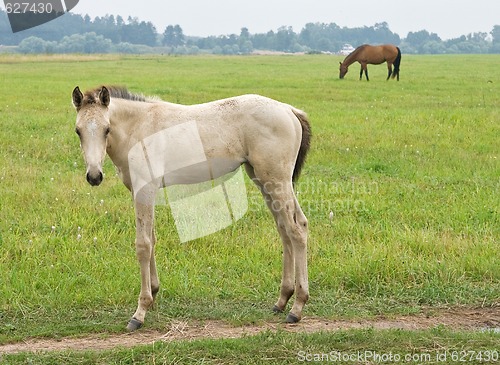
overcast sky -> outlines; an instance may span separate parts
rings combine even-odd
[[[388,22],[390,30],[405,38],[410,31],[426,30],[437,34],[443,39],[453,38],[475,32],[490,32],[494,25],[500,25],[500,0],[351,0],[192,0],[120,0],[116,1],[104,0],[81,0],[72,12],[80,14],[89,14],[92,18],[109,14],[120,15],[126,19],[129,15],[137,17],[141,20],[150,21],[156,26],[158,32],[162,33],[167,25],[179,24],[187,36],[198,36],[239,34],[242,27],[247,27],[251,33],[262,33],[272,30],[276,31],[280,26],[292,26],[297,33],[309,22],[335,23],[340,26],[353,27],[370,26],[383,21]]]

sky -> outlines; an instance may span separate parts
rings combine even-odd
[[[335,23],[342,27],[354,27],[371,26],[376,23],[387,22],[391,31],[405,38],[410,31],[426,30],[436,34],[444,40],[476,32],[490,32],[494,25],[500,25],[500,0],[409,0],[405,1],[391,0],[244,0],[122,0],[115,1],[107,0],[81,0],[71,12],[79,14],[89,14],[92,18],[108,14],[119,15],[126,19],[130,16],[137,17],[141,20],[150,21],[155,25],[158,32],[162,33],[167,25],[180,25],[185,35],[192,36],[201,36],[239,34],[242,27],[248,28],[251,34],[275,31],[282,26],[292,26],[294,31],[298,33],[308,23]]]

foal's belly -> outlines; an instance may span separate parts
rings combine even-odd
[[[161,185],[164,187],[172,185],[183,184],[194,184],[217,179],[236,170],[244,161],[218,158],[219,159],[211,159],[186,166],[173,170],[166,170],[162,177]]]

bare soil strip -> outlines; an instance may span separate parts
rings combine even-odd
[[[101,334],[78,338],[48,339],[32,339],[19,343],[0,345],[0,354],[13,354],[23,352],[41,352],[71,350],[73,351],[92,350],[92,351],[131,347],[150,344],[160,341],[166,342],[175,341],[187,341],[201,339],[212,339],[235,338],[255,335],[267,330],[272,331],[280,330],[292,333],[310,333],[324,331],[371,328],[382,330],[392,329],[415,330],[428,329],[440,325],[454,329],[467,330],[484,330],[489,329],[500,332],[500,307],[470,309],[459,308],[442,310],[430,309],[421,314],[417,315],[389,318],[382,317],[365,320],[335,320],[322,318],[306,317],[299,323],[292,325],[278,322],[274,322],[240,327],[234,327],[222,321],[206,321],[202,322],[180,321],[171,321],[164,331],[142,329],[133,333],[110,335]]]

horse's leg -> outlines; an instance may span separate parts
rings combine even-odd
[[[364,71],[367,81],[369,81],[367,66],[368,65],[364,62],[360,62],[361,66],[360,75],[360,80],[362,80],[362,77]]]
[[[138,306],[133,316],[126,327],[130,331],[136,330],[142,326],[147,311],[153,302],[152,285],[152,270],[156,275],[156,266],[153,270],[151,266],[153,250],[153,246],[154,240],[153,236],[154,214],[154,194],[143,194],[147,196],[153,195],[153,199],[141,197],[135,199],[136,229],[136,255],[140,266],[141,280],[141,289],[138,301]]]
[[[386,81],[389,80],[390,77],[392,73],[392,63],[388,62],[387,61],[388,71],[388,75]]]
[[[155,256],[156,235],[155,233],[154,224],[153,222],[152,235],[152,240],[151,253],[150,266],[151,288],[153,299],[155,299],[157,292],[158,294],[159,288],[159,280],[156,267]]]
[[[282,241],[283,251],[283,255],[282,278],[280,288],[280,296],[273,308],[274,313],[279,313],[283,312],[290,298],[294,292],[294,265],[292,244],[286,232],[279,223],[277,213],[276,215],[272,208],[272,198],[266,191],[265,187],[261,183],[259,179],[255,177],[253,167],[248,164],[244,164],[248,175],[257,186],[261,192],[265,201],[275,220],[276,226]]]
[[[296,287],[296,299],[290,312],[287,317],[287,322],[292,323],[296,323],[301,319],[303,308],[309,297],[307,260],[307,246],[308,222],[295,196],[294,195],[295,210],[292,223],[298,228],[296,233],[298,233],[293,240],[293,251],[295,263]]]
[[[271,200],[270,209],[276,221],[282,239],[284,250],[283,259],[284,257],[283,270],[282,285],[279,299],[275,306],[275,310],[283,310],[288,300],[293,293],[292,286],[293,271],[292,266],[294,262],[295,280],[295,288],[296,298],[291,310],[288,315],[286,320],[290,323],[296,323],[302,318],[302,310],[309,297],[307,266],[307,220],[300,207],[293,192],[291,181],[281,180],[283,181],[274,181],[260,182],[264,190],[265,194],[269,196]]]
[[[285,247],[285,241],[291,242],[291,248],[293,257],[295,276],[295,290],[296,296],[292,308],[287,316],[286,321],[290,323],[296,323],[302,318],[302,310],[309,297],[307,263],[307,220],[299,206],[292,189],[291,184],[286,188],[286,183],[279,183],[274,186],[268,186],[270,195],[272,199],[272,205],[271,209],[276,218],[279,227],[279,231],[285,233],[283,241]],[[281,293],[280,300],[287,299],[283,294],[291,295],[292,291]],[[277,307],[279,308],[280,302],[278,300]],[[284,267],[287,265],[285,261]]]

